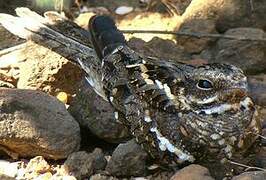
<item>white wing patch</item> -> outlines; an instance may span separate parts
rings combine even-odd
[[[193,156],[188,153],[186,153],[176,147],[166,138],[160,133],[156,127],[153,127],[149,130],[152,132],[154,132],[159,142],[159,147],[162,151],[166,151],[167,150],[172,153],[173,153],[178,156],[179,160],[183,162],[183,161],[187,161],[192,162],[196,159]]]

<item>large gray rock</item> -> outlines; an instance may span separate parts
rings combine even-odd
[[[0,88],[0,148],[5,151],[14,158],[17,156],[22,157],[32,157],[38,155],[44,156],[46,158],[57,159],[66,158],[71,153],[79,149],[80,139],[80,129],[78,124],[67,111],[64,105],[55,98],[42,92],[30,90],[24,90]]]
[[[239,67],[249,74],[255,74],[266,70],[266,43],[257,41],[244,41],[227,39],[221,38],[216,44],[213,48],[206,51],[202,53],[202,58],[207,59],[211,63],[226,63],[235,65]],[[259,29],[251,28],[234,28],[236,29],[231,29],[226,32],[225,35],[260,39],[265,38],[265,34],[263,30]]]
[[[171,177],[171,180],[214,180],[214,178],[212,178],[208,169],[202,166],[196,164],[192,164],[176,172],[174,176]]]
[[[116,120],[114,114],[115,110],[114,109],[109,102],[105,101],[104,99],[97,95],[84,79],[81,83],[79,91],[76,96],[73,100],[68,110],[72,115],[80,124],[81,126],[89,129],[93,134],[102,139],[106,141],[111,143],[115,143],[122,142],[130,136],[128,129],[122,124]]]
[[[141,148],[141,146],[136,143],[134,139],[133,139],[125,143],[121,144],[117,147],[113,153],[111,158],[107,165],[106,169],[111,175],[118,176],[124,176],[128,177],[133,176],[141,176],[145,175],[146,169],[146,161],[148,156],[146,152]]]
[[[84,151],[75,152],[70,155],[67,159],[64,164],[64,169],[65,167],[66,172],[68,172],[72,175],[79,179],[83,179],[83,178],[91,176],[92,174],[98,170],[104,169],[106,165],[106,159],[105,159],[101,149],[97,148],[93,152],[89,154]]]

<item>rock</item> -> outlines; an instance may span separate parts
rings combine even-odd
[[[1,112],[0,117],[1,121],[0,126],[0,148],[4,149],[6,153],[16,158],[16,156],[25,157],[30,157],[40,155],[46,158],[57,159],[66,158],[71,153],[79,149],[80,139],[80,129],[78,124],[66,110],[64,104],[60,103],[57,99],[42,92],[30,90],[8,89],[1,88],[0,91],[0,110]]]
[[[0,174],[0,179],[3,180],[15,180],[15,178],[4,175]]]
[[[17,175],[18,171],[18,163],[14,162],[15,163],[11,163],[9,162],[4,160],[0,160],[0,178],[1,180],[5,178],[1,177],[2,176],[6,176],[6,178],[13,178]]]
[[[75,19],[75,23],[76,23],[83,28],[88,30],[88,26],[89,20],[91,17],[95,15],[95,13],[91,12],[88,12],[84,13],[79,14],[79,16]]]
[[[231,179],[234,180],[265,180],[266,174],[266,172],[264,171],[255,171],[251,172],[245,172],[237,176],[235,176]]]
[[[255,157],[256,163],[256,167],[260,167],[266,169],[266,146],[264,143],[264,147],[260,147],[259,152],[257,152]],[[264,131],[264,138],[266,134],[266,128]]]
[[[184,13],[187,7],[188,7],[192,0],[175,0],[175,3],[176,9],[178,13],[179,15],[180,13],[180,15]]]
[[[119,180],[119,178],[114,177],[101,174],[95,174],[91,176],[90,179],[91,180]]]
[[[65,92],[70,95],[72,95],[76,93],[79,81],[81,80],[82,75],[82,71],[78,67],[74,65],[64,58],[51,50],[43,47],[34,43],[29,41],[26,47],[23,52],[26,57],[26,61],[19,65],[20,71],[20,76],[17,84],[17,88],[21,89],[25,89],[40,90],[48,93],[55,96],[58,92]]]
[[[7,88],[13,88],[16,87],[12,84],[8,82],[2,81],[0,79],[0,87]]]
[[[89,154],[84,151],[80,151],[69,155],[69,156],[65,162],[64,165],[65,170],[77,178],[80,179],[90,176],[93,174],[93,162],[92,158]]]
[[[136,143],[134,139],[133,139],[125,143],[121,144],[117,147],[113,153],[111,158],[107,165],[106,169],[111,175],[118,176],[127,176],[125,177],[134,176],[142,176],[145,174],[146,170],[146,161],[148,156],[146,152]]]
[[[266,23],[264,19],[265,15],[266,7],[266,1],[254,1],[232,0],[210,0],[206,1],[200,0],[192,0],[192,1],[182,16],[184,22],[185,21],[207,19],[211,19],[215,21],[218,32],[224,32],[230,28],[245,27],[266,28]]]
[[[255,74],[264,71],[266,68],[266,55],[265,51],[266,47],[266,43],[255,41],[244,41],[224,39],[219,39],[219,40],[213,48],[214,49],[209,49],[210,57],[206,52],[202,53],[202,59],[208,59],[210,63],[226,63],[235,65],[239,67],[249,74]],[[265,33],[261,29],[249,28],[238,28],[234,29],[231,29],[226,32],[225,35],[236,36],[250,38],[256,38],[260,39],[265,37]]]
[[[133,11],[133,7],[125,6],[122,6],[118,7],[115,11],[115,13],[118,15],[124,15],[128,14]]]
[[[231,28],[242,27],[248,27],[261,28],[265,30],[266,30],[265,14],[266,10],[266,1],[251,1],[235,0],[231,0],[226,2],[226,0],[222,0],[225,2],[224,8],[221,10],[221,14],[219,17],[217,21],[217,29],[222,32],[223,32]]]
[[[215,22],[211,20],[192,20],[190,21],[186,21],[182,24],[181,25],[179,29],[179,32],[190,33],[213,33],[217,33],[216,29],[215,28]],[[189,36],[177,36],[176,41],[177,39],[177,44],[183,46],[186,51],[190,53],[200,53],[203,49],[207,48],[205,47],[216,39],[212,38],[197,38]]]
[[[23,178],[28,179],[33,179],[39,176],[52,177],[52,175],[49,171],[51,170],[51,167],[47,162],[42,156],[38,156],[30,160],[25,169],[24,172]]]
[[[87,81],[83,80],[80,85],[80,89],[76,96],[68,109],[72,116],[79,122],[82,127],[87,127],[95,135],[104,140],[108,142],[114,143],[121,142],[128,138],[130,136],[127,128],[123,125],[115,120],[114,112],[114,108],[110,104],[110,103],[104,100],[94,92],[92,88],[89,85]]]
[[[200,179],[209,180],[215,180],[211,176],[208,169],[202,166],[196,164],[192,164],[176,172],[174,176],[172,176],[170,180],[202,180]]]
[[[186,61],[191,59],[190,55],[184,51],[183,47],[179,46],[172,41],[170,40],[166,40],[156,37],[154,37],[151,41],[147,42],[137,38],[134,38],[130,39],[128,43],[131,48],[137,52],[146,56],[157,57],[161,58],[163,60],[168,60],[181,62],[179,61]]]
[[[146,177],[147,178],[143,177],[143,180],[147,179],[150,180],[160,180],[169,179],[174,175],[174,171],[162,171],[160,172],[160,171],[158,172]]]
[[[186,9],[192,0],[139,0],[140,4],[140,6],[145,7],[149,10],[153,12],[157,12],[164,13],[169,12],[167,13],[171,16],[177,16],[183,14]]]
[[[99,148],[95,148],[95,149],[91,155],[94,158],[93,161],[94,170],[97,171],[97,170],[101,170],[105,169],[105,168],[107,164],[107,160],[106,160],[104,155],[101,149]]]
[[[262,106],[266,106],[266,74],[261,74],[259,75],[249,76],[248,79],[249,87],[251,96],[256,104]],[[266,120],[266,117],[265,118]]]
[[[75,176],[71,176],[70,177],[69,172],[65,171],[65,170],[62,165],[55,165],[53,161],[53,165],[50,165],[42,156],[38,156],[33,158],[28,162],[28,161],[24,159],[24,160],[12,163],[9,164],[11,164],[17,165],[13,168],[15,171],[15,178],[18,179],[34,179],[38,180],[59,179],[76,180]]]
[[[64,165],[65,170],[71,174],[72,175],[79,179],[83,179],[83,178],[91,176],[92,174],[98,170],[101,170],[105,168],[107,162],[101,149],[97,148],[93,151],[93,152],[89,154],[84,151],[82,151],[76,152],[70,155],[65,162]]]

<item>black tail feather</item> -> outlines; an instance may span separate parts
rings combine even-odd
[[[112,51],[120,45],[126,44],[126,42],[125,38],[122,33],[118,30],[113,19],[112,19],[108,16],[95,16],[90,19],[89,25],[89,29],[91,34],[91,40],[95,50],[99,58],[101,59],[112,52]]]

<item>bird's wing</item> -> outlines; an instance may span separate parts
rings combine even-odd
[[[106,99],[105,95],[103,91],[101,80],[101,63],[97,56],[95,52],[90,46],[90,33],[84,29],[83,29],[74,23],[66,19],[59,14],[55,12],[49,12],[45,13],[45,17],[41,16],[27,8],[17,8],[16,10],[17,16],[14,16],[7,14],[0,13],[0,24],[13,34],[18,36],[24,39],[32,40],[34,42],[52,50],[74,63],[80,66],[86,73],[86,78],[90,84],[99,95]]]

